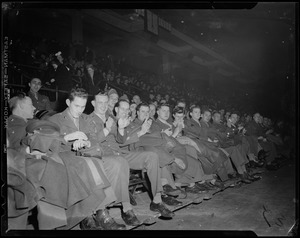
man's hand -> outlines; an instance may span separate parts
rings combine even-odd
[[[269,134],[273,133],[273,129],[269,129],[265,134]]]
[[[182,169],[185,169],[186,167],[184,163],[181,159],[175,158],[174,162]]]
[[[77,151],[78,150],[84,147],[89,147],[91,146],[91,142],[87,140],[76,140],[73,144],[73,150]]]
[[[240,125],[239,127],[238,125],[238,129],[239,131],[243,129],[244,127]]]
[[[106,123],[105,124],[107,129],[110,130],[111,130],[112,125],[113,127],[114,121],[110,116],[106,121]]]
[[[118,127],[119,129],[123,129],[129,125],[130,123],[130,119],[128,118],[120,118],[118,121]]]
[[[170,136],[174,133],[172,133],[172,129],[171,128],[167,128],[169,129],[163,130],[161,131],[169,136]]]
[[[76,132],[71,133],[64,136],[64,138],[66,141],[81,140],[88,140],[88,138],[85,133],[84,133],[80,131],[76,131]]]
[[[149,130],[152,124],[152,120],[150,120],[146,119],[142,125],[141,129],[138,133],[138,137],[139,137],[147,133]]]

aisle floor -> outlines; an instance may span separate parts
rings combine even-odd
[[[158,219],[156,224],[138,229],[157,230],[177,230],[228,231],[252,231],[259,236],[287,236],[290,229],[295,223],[296,219],[296,202],[298,203],[298,196],[296,196],[296,188],[295,165],[292,161],[290,161],[277,171],[264,171],[262,175],[262,179],[251,184],[245,185],[238,188],[229,188],[215,195],[209,200],[196,205],[192,204],[175,212],[176,216],[171,220],[164,220]]]

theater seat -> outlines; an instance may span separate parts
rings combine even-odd
[[[131,205],[136,206],[137,204],[135,199],[133,195],[135,193],[136,189],[142,186],[143,187],[147,190],[148,193],[150,193],[150,189],[146,175],[146,171],[144,170],[136,170],[130,169],[129,189],[129,191],[130,201]]]

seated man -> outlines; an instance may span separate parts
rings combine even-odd
[[[248,123],[245,127],[246,131],[245,134],[250,144],[251,147],[252,145],[252,150],[256,152],[256,155],[258,155],[259,146],[261,146],[264,151],[269,152],[265,159],[268,167],[269,166],[270,166],[277,156],[277,151],[275,146],[273,142],[270,141],[266,138],[267,136],[264,131],[262,127],[261,128],[260,123],[262,120],[261,116],[258,112],[253,115],[253,120]]]
[[[12,97],[9,101],[9,106],[11,110],[12,114],[9,116],[7,124],[8,124],[7,129],[7,136],[9,140],[10,146],[10,147],[14,148],[18,148],[21,144],[21,140],[26,136],[26,131],[25,129],[27,125],[28,121],[28,120],[33,119],[34,115],[34,112],[36,108],[33,106],[31,98],[25,95],[25,93],[20,93],[16,96]]]
[[[228,174],[232,174],[234,171],[230,159],[218,148],[217,143],[219,141],[210,140],[209,136],[212,131],[209,127],[210,113],[207,109],[205,114],[205,111],[202,117],[206,117],[206,119],[208,126],[205,128],[201,125],[199,121],[201,113],[200,107],[196,105],[190,109],[190,113],[191,119],[187,119],[185,122],[185,126],[183,130],[184,134],[188,137],[194,140],[197,144],[201,152],[199,156],[202,156],[202,163],[203,169],[206,174],[217,174],[221,181],[225,181],[229,179]]]
[[[49,98],[47,96],[43,95],[40,94],[39,91],[40,90],[42,86],[41,81],[39,78],[32,78],[30,82],[28,84],[30,88],[29,93],[28,91],[28,96],[31,98],[33,106],[36,108],[35,114],[36,118],[41,119],[45,119],[55,113],[52,107],[51,106]]]
[[[79,88],[70,90],[69,98],[65,101],[68,106],[62,113],[55,114],[47,120],[53,122],[59,126],[61,135],[63,135],[65,140],[70,142],[62,148],[65,151],[70,151],[72,146],[73,151],[77,151],[85,156],[100,157],[101,155],[101,148],[96,140],[87,133],[89,130],[88,116],[83,113],[87,102],[88,93],[82,88]],[[129,177],[129,169],[127,161],[123,159],[117,160],[100,160],[103,164],[109,181],[115,192],[118,202],[122,202],[123,208],[122,207],[123,220],[129,225],[137,225],[140,223],[133,212],[129,199],[128,189]],[[106,220],[106,219],[113,222],[104,227],[104,229],[118,229],[122,226],[116,223],[108,214],[108,210],[102,209],[100,217]],[[81,151],[85,146],[86,150]]]
[[[187,147],[179,142],[175,139],[182,129],[182,127],[176,125],[176,127],[168,122],[170,115],[170,106],[167,104],[160,104],[157,108],[157,112],[158,116],[157,120],[153,122],[151,128],[150,127],[151,132],[161,133],[162,137],[166,139],[170,145],[169,151],[174,158],[174,162],[176,162],[172,164],[172,170],[171,170],[175,177],[175,184],[179,187],[185,187],[186,192],[192,193],[196,194],[207,191],[200,187],[195,183],[201,180],[199,177],[200,173],[199,163],[198,160],[187,154]],[[183,111],[182,109],[182,116],[184,116]]]
[[[129,138],[124,142],[129,144],[131,151],[137,150],[142,151],[153,151],[158,154],[159,158],[159,163],[161,170],[161,179],[163,187],[164,193],[171,196],[176,196],[176,197],[182,193],[176,186],[173,177],[171,173],[172,167],[171,163],[174,163],[174,157],[167,151],[162,148],[164,143],[163,139],[160,134],[156,133],[151,133],[150,128],[153,120],[149,118],[149,113],[150,109],[148,104],[144,103],[140,103],[137,107],[137,117],[126,129],[127,138]],[[163,196],[162,199],[167,205],[177,205],[181,203],[177,201],[168,196]],[[185,194],[183,194],[179,197],[185,197]]]
[[[23,95],[19,95],[10,99],[10,105],[12,113],[8,121],[7,139],[8,141],[8,185],[9,183],[8,196],[9,209],[8,216],[9,220],[8,224],[10,229],[23,229],[27,223],[28,213],[36,204],[38,208],[38,229],[70,229],[80,222],[84,224],[87,220],[91,226],[80,226],[84,229],[104,229],[103,223],[115,229],[118,227],[112,225],[111,220],[101,218],[101,208],[115,200],[115,196],[107,180],[101,167],[85,163],[85,158],[58,154],[61,142],[66,143],[63,139],[59,137],[59,128],[51,122],[35,120],[26,121],[33,117],[34,108],[29,97]],[[16,180],[16,176],[23,179],[24,183]],[[94,164],[100,160],[91,158]],[[97,215],[94,221],[93,210]],[[123,225],[117,228],[125,228]],[[28,204],[23,202],[28,200]],[[27,133],[29,136],[25,137]]]
[[[211,184],[215,182],[213,174],[205,174],[202,167],[202,161],[205,160],[201,155],[201,151],[196,142],[188,137],[183,135],[183,128],[185,127],[184,120],[186,116],[183,108],[179,107],[175,107],[173,111],[173,119],[174,117],[173,125],[175,129],[172,136],[176,138],[179,143],[185,145],[186,150],[188,158],[188,170],[184,173],[189,175],[187,176],[183,176],[176,181],[187,182],[193,184],[195,183],[200,191],[204,191],[216,189],[215,185]]]
[[[237,122],[236,118],[236,114],[234,113],[229,117],[227,122],[227,126],[221,124],[220,117],[220,113],[216,111],[213,115],[213,122],[210,128],[214,128],[216,131],[216,137],[219,141],[220,146],[228,153],[235,167],[242,182],[247,183],[251,183],[251,181],[255,181],[260,178],[252,176],[247,172],[246,168],[246,164],[249,162],[246,156],[246,153],[243,153],[242,143],[243,137],[237,136],[238,128],[235,127],[235,123]]]
[[[157,154],[153,152],[131,152],[124,144],[123,148],[120,147],[126,139],[127,137],[125,129],[129,124],[129,102],[126,100],[120,100],[115,108],[116,116],[110,115],[108,118],[107,113],[108,108],[108,94],[99,92],[95,97],[92,103],[94,107],[94,112],[89,115],[88,129],[91,136],[97,140],[100,144],[104,151],[103,158],[104,162],[109,161],[124,160],[128,162],[130,168],[136,170],[141,170],[146,169],[148,177],[150,181],[153,200],[150,205],[150,210],[160,212],[163,217],[173,217],[174,213],[169,210],[162,202],[161,197],[162,188],[161,183],[161,178],[159,168],[159,159]],[[127,201],[129,202],[129,196]],[[127,189],[128,191],[128,184]]]

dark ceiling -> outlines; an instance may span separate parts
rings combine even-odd
[[[189,36],[201,44],[227,59],[242,69],[249,76],[258,80],[275,77],[285,77],[294,70],[295,58],[295,27],[296,3],[290,2],[258,2],[260,3],[245,4],[241,3],[237,4],[230,4],[226,3],[220,4],[206,8],[176,9],[150,9],[160,17],[171,24],[173,28]],[[114,11],[123,16],[132,14],[129,9],[114,9]],[[184,46],[185,43],[174,39],[172,43],[177,46]]]

